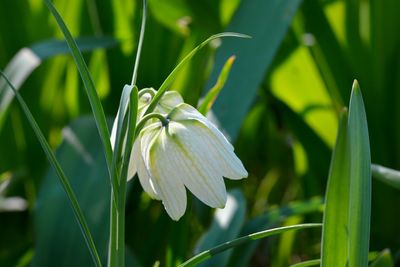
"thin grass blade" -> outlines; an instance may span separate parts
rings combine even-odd
[[[349,192],[350,183],[349,178],[349,165],[350,161],[349,157],[348,138],[347,124],[348,120],[347,110],[343,110],[340,117],[339,127],[337,137],[336,144],[333,151],[327,187],[326,194],[322,236],[321,257],[321,266],[331,266],[344,267],[346,266],[348,250],[348,234]]]
[[[350,187],[349,220],[349,226],[348,230],[349,234],[349,267],[368,266],[369,239],[370,235],[371,199],[371,161],[369,139],[367,120],[361,92],[357,81],[354,81],[349,108],[348,133],[349,131],[350,165]]]
[[[252,241],[286,232],[286,231],[306,229],[309,228],[321,227],[323,224],[313,223],[308,224],[301,224],[275,228],[255,233],[232,240],[215,247],[209,250],[207,250],[193,257],[187,261],[180,265],[180,267],[196,266],[198,264],[226,250],[246,243]]]
[[[290,267],[304,267],[313,266],[317,266],[321,264],[321,260],[319,259],[316,259],[312,260],[306,261],[291,265]]]
[[[104,151],[109,171],[111,171],[112,155],[112,150],[110,140],[110,136],[106,121],[105,115],[98,95],[96,91],[94,83],[89,72],[88,68],[78,47],[76,43],[62,18],[54,6],[49,0],[45,0],[44,2],[56,20],[61,30],[62,31],[70,49],[80,74],[86,90],[96,123],[104,148]]]
[[[137,73],[139,65],[142,47],[144,37],[146,21],[147,11],[147,1],[145,0],[143,0],[143,6],[142,19],[140,33],[138,45],[137,50],[132,78],[131,85],[136,85]]]
[[[225,84],[230,72],[232,66],[234,62],[236,57],[235,56],[231,56],[226,62],[223,67],[215,85],[213,86],[207,94],[203,101],[199,106],[198,109],[201,114],[206,115],[211,108]]]
[[[204,41],[199,45],[192,50],[174,69],[165,80],[160,87],[146,111],[145,114],[146,115],[153,111],[158,102],[162,96],[168,88],[168,87],[176,76],[180,69],[184,66],[185,66],[188,61],[201,49],[212,41],[219,38],[227,37],[250,38],[252,38],[250,36],[243,34],[231,32],[223,32],[225,33],[221,33],[213,35]]]
[[[55,170],[64,189],[67,195],[71,205],[74,212],[75,217],[78,223],[83,235],[92,257],[95,266],[101,267],[102,265],[95,245],[92,236],[77,199],[70,184],[68,179],[64,173],[54,154],[34,118],[25,102],[18,92],[17,90],[4,74],[0,70],[0,75],[5,79],[10,87],[13,91],[23,111],[27,118],[39,141],[49,161]]]

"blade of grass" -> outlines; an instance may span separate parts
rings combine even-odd
[[[306,261],[291,265],[290,267],[301,267],[316,266],[320,264],[321,262],[321,260],[319,259],[316,259],[312,260]]]
[[[329,266],[346,267],[348,251],[348,237],[349,189],[350,185],[349,178],[349,161],[348,136],[347,125],[348,121],[347,110],[345,109],[341,113],[336,143],[333,152],[327,186],[326,194],[322,236],[321,257],[321,267]]]
[[[350,159],[350,189],[349,218],[349,267],[364,266],[368,266],[369,239],[370,233],[371,196],[371,165],[369,139],[367,120],[361,92],[357,81],[354,81],[349,108],[349,116],[348,127],[349,137]]]
[[[145,114],[146,115],[153,111],[158,102],[162,96],[168,88],[169,84],[170,85],[177,74],[182,67],[185,66],[188,61],[201,49],[212,41],[219,38],[227,37],[250,38],[252,38],[250,36],[243,34],[231,32],[225,32],[213,35],[204,41],[199,45],[192,50],[189,54],[184,57],[182,61],[178,64],[161,85],[146,111]]]
[[[56,20],[61,30],[62,31],[70,49],[80,74],[86,90],[96,123],[104,147],[104,151],[106,158],[106,160],[110,174],[111,174],[112,157],[112,150],[110,140],[110,134],[108,129],[104,112],[98,95],[96,91],[95,86],[92,79],[87,66],[79,49],[76,43],[68,29],[62,18],[54,6],[49,0],[45,0],[44,2]],[[117,179],[117,177],[109,177],[112,179]],[[116,193],[116,188],[113,188]]]
[[[204,101],[200,104],[198,108],[199,112],[203,114],[204,115],[206,115],[211,108],[218,96],[220,92],[224,86],[236,57],[235,56],[231,56],[226,62],[223,67],[215,85],[209,91],[204,99]]]
[[[141,53],[143,41],[145,30],[146,20],[147,8],[147,4],[146,0],[143,0],[143,5],[142,20],[140,33],[138,45],[137,50],[132,78],[131,84],[132,86],[136,84],[137,74]]]
[[[309,228],[319,227],[323,224],[313,223],[308,224],[304,224],[294,225],[276,228],[270,229],[264,231],[258,232],[229,241],[213,248],[205,251],[193,257],[187,261],[180,265],[180,267],[196,266],[198,264],[212,257],[217,254],[222,252],[228,249],[247,243],[247,242],[256,240],[278,234],[288,231],[293,230],[299,230]]]
[[[373,177],[395,188],[400,189],[400,171],[395,170],[376,164],[372,164],[371,168]]]
[[[0,75],[5,79],[10,87],[14,93],[23,111],[27,118],[39,141],[49,161],[55,170],[64,189],[67,195],[71,205],[74,212],[75,217],[78,223],[90,252],[94,262],[95,266],[101,267],[102,265],[95,245],[92,236],[77,199],[69,182],[49,145],[34,118],[25,102],[16,89],[2,71],[0,71]]]

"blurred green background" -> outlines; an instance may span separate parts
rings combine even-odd
[[[148,0],[149,13],[138,79],[138,87],[158,87],[183,56],[210,35],[224,31],[233,31],[251,35],[252,40],[224,39],[202,50],[178,76],[171,88],[180,92],[188,103],[196,105],[202,95],[213,86],[224,63],[232,55],[236,56],[228,81],[213,108],[212,115],[220,127],[230,138],[250,174],[248,180],[226,181],[231,194],[227,204],[233,209],[215,212],[190,196],[186,215],[177,223],[168,218],[160,202],[150,200],[135,180],[128,185],[127,228],[128,266],[151,266],[158,260],[162,266],[175,266],[197,252],[245,234],[278,225],[302,222],[319,222],[332,148],[335,141],[339,112],[348,102],[353,79],[358,79],[363,93],[369,125],[372,162],[400,170],[400,1],[393,0]],[[5,69],[15,56],[16,67],[7,69],[21,82],[24,70],[27,78],[20,91],[61,162],[77,194],[89,223],[101,256],[105,262],[108,236],[109,189],[106,167],[87,99],[77,70],[63,43],[61,32],[41,0],[4,1],[0,1],[0,68]],[[16,103],[5,101],[8,89],[0,82],[0,266],[91,266],[90,256],[74,218],[68,201],[46,159],[37,140]],[[130,82],[141,19],[141,1],[127,0],[53,0],[74,36],[86,37],[79,40],[105,110],[111,121],[117,110],[123,85]],[[300,261],[319,257],[320,230],[307,230],[253,243],[215,257],[203,266],[283,266]],[[372,197],[371,252],[389,248],[398,264],[400,259],[400,193],[379,181],[373,181]]]

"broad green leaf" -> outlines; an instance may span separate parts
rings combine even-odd
[[[251,1],[242,1],[237,10],[227,30],[245,33],[253,37],[251,40],[241,42],[230,40],[224,40],[220,48],[217,52],[213,71],[206,89],[210,88],[215,81],[227,58],[233,54],[237,55],[237,59],[225,87],[220,96],[215,103],[213,110],[221,124],[223,128],[232,139],[235,139],[242,122],[250,106],[255,98],[258,88],[270,66],[280,44],[301,1],[299,0],[255,0]]]
[[[107,254],[109,216],[110,188],[107,182],[107,169],[104,157],[101,151],[101,143],[96,134],[96,127],[92,118],[86,117],[75,121],[63,129],[63,141],[56,153],[56,157],[64,168],[65,172],[71,179],[71,184],[86,216],[88,225],[92,231],[94,241],[97,245],[101,262],[105,262]],[[56,174],[51,168],[42,182],[37,198],[37,203],[34,213],[34,225],[36,234],[35,253],[32,266],[92,266],[90,255],[85,248],[77,226],[73,220],[73,215],[69,207],[68,202],[55,178]]]
[[[226,62],[223,67],[220,73],[216,83],[210,90],[205,97],[203,101],[199,106],[198,109],[201,114],[206,115],[213,105],[218,96],[225,84],[229,75],[230,71],[236,57],[235,56],[231,56]]]
[[[349,174],[349,167],[350,161],[347,125],[347,110],[343,110],[341,114],[337,136],[336,144],[333,150],[329,174],[325,200],[325,206],[323,224],[321,252],[321,267],[329,266],[346,267],[348,251],[348,229],[349,207],[349,189],[350,185]]]
[[[310,200],[301,202],[295,202],[283,207],[278,207],[271,210],[262,215],[256,217],[251,220],[244,225],[241,231],[241,235],[246,235],[266,228],[270,228],[279,223],[280,223],[293,216],[303,215],[322,211],[322,200],[319,198],[315,198]],[[257,248],[258,242],[259,241],[255,241],[239,248],[234,248],[232,255],[229,262],[228,266],[233,267],[248,266],[252,256]]]
[[[294,264],[289,267],[300,267],[315,266],[319,266],[321,262],[321,260],[319,259],[314,259],[316,260],[311,260],[302,262],[295,264]]]
[[[97,267],[102,266],[100,260],[97,250],[85,218],[73,189],[69,181],[56,158],[50,146],[44,136],[25,102],[16,89],[11,83],[5,75],[0,71],[1,76],[5,79],[15,95],[36,136],[50,163],[54,169],[61,184],[63,189],[67,195],[68,199],[73,211],[73,214],[78,224],[91,255],[93,262]]]
[[[86,90],[92,110],[98,129],[103,145],[106,158],[107,165],[111,170],[112,153],[109,130],[108,131],[105,115],[100,100],[98,96],[92,79],[86,64],[78,47],[62,18],[53,5],[49,0],[45,0],[46,5],[56,20],[60,28],[63,33],[67,43],[70,49],[80,74]],[[116,180],[116,177],[110,177],[112,185],[112,179]],[[115,187],[114,189],[115,193],[117,191]]]
[[[246,202],[242,193],[238,190],[235,190],[228,193],[228,199],[224,209],[218,209],[215,213],[214,218],[210,227],[203,235],[195,247],[195,254],[199,253],[209,248],[228,241],[238,237],[240,233],[240,231],[245,219],[246,209]],[[219,266],[221,267],[226,266],[232,251],[227,251],[210,259],[199,266]]]
[[[246,243],[252,241],[283,233],[287,231],[294,230],[298,230],[319,227],[323,225],[318,223],[313,224],[309,224],[301,224],[275,228],[254,233],[232,240],[210,249],[202,252],[180,265],[180,267],[192,266],[196,266],[200,263],[211,258],[216,255],[226,250]]]
[[[357,81],[354,81],[349,108],[348,130],[349,136],[350,162],[350,189],[349,193],[350,197],[348,230],[349,234],[349,267],[368,266],[369,239],[370,235],[371,203],[371,162],[369,140],[367,121],[364,105],[360,89]]]
[[[389,249],[386,249],[382,251],[378,256],[372,263],[370,266],[371,267],[394,267],[394,265],[391,253]]]
[[[287,59],[276,68],[271,75],[271,89],[273,94],[279,99],[284,102],[304,120],[313,130],[328,146],[332,147],[335,140],[335,133],[337,130],[337,115],[332,101],[326,90],[325,84],[319,72],[318,67],[314,61],[310,52],[307,47],[301,46],[293,51]]]
[[[400,189],[400,171],[395,170],[376,164],[372,164],[371,168],[373,177],[395,188]]]

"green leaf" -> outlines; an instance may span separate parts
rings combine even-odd
[[[62,164],[66,172],[71,179],[71,183],[81,204],[82,209],[86,216],[88,224],[92,230],[94,239],[99,249],[100,261],[105,262],[107,256],[109,203],[110,187],[107,182],[105,158],[101,152],[101,143],[96,134],[96,126],[94,120],[88,116],[74,121],[68,126],[63,129],[63,141],[56,151],[56,157]],[[78,231],[78,227],[73,222],[73,217],[61,188],[55,179],[56,173],[51,168],[42,182],[37,198],[37,206],[34,212],[34,226],[37,237],[35,247],[35,253],[32,266],[48,267],[53,266],[91,266],[91,260],[82,243],[82,239]]]
[[[314,259],[316,260],[311,260],[302,262],[295,264],[294,264],[289,267],[301,267],[314,266],[318,266],[321,262],[321,260],[319,259]]]
[[[323,225],[318,223],[313,224],[309,224],[301,224],[275,228],[254,233],[229,241],[213,248],[205,251],[193,257],[187,261],[180,265],[180,267],[191,266],[196,266],[200,263],[226,250],[246,243],[252,241],[283,233],[287,231],[294,230],[298,230],[319,227]]]
[[[3,73],[4,72],[0,71],[1,76],[5,78],[8,84],[13,91],[22,109],[30,124],[48,159],[50,163],[56,172],[58,178],[64,190],[68,197],[69,201],[74,213],[75,218],[77,221],[87,246],[91,254],[93,261],[96,266],[102,266],[97,250],[88,226],[78,201],[73,190],[69,181],[56,158],[48,143],[36,122],[28,107],[25,102],[20,95],[17,90]]]
[[[242,193],[238,189],[230,192],[229,191],[227,205],[224,209],[220,209],[215,212],[214,218],[210,228],[205,232],[198,243],[195,248],[195,253],[198,253],[209,248],[238,237],[240,233],[240,231],[245,219],[246,209],[246,202]],[[232,251],[227,251],[210,259],[210,260],[198,266],[217,266],[221,267],[226,266]]]
[[[236,57],[235,56],[231,56],[226,62],[223,67],[220,73],[216,83],[210,90],[205,97],[203,101],[199,106],[198,108],[199,112],[203,114],[205,116],[212,107],[220,92],[224,86],[229,75],[232,66],[234,62]]]
[[[144,115],[146,115],[153,111],[158,102],[162,96],[168,88],[177,74],[190,60],[197,52],[212,41],[220,38],[227,37],[250,38],[250,36],[243,34],[231,32],[225,32],[213,35],[204,41],[199,45],[192,50],[189,54],[185,56],[182,60],[173,70],[164,81],[158,90],[151,102]]]
[[[393,267],[394,265],[391,253],[389,249],[386,249],[382,251],[378,256],[372,263],[370,266],[371,267]]]
[[[234,140],[237,135],[242,122],[250,106],[255,98],[258,88],[264,77],[279,47],[297,9],[301,1],[299,0],[254,0],[252,1],[242,1],[235,14],[228,29],[248,34],[254,38],[246,42],[232,42],[232,40],[225,40],[217,52],[213,71],[207,88],[210,88],[212,83],[217,79],[220,70],[229,56],[233,54],[237,54],[237,60],[231,72],[230,77],[226,84],[225,89],[221,93],[214,105],[213,109],[222,126],[229,136]]]
[[[371,194],[371,164],[369,140],[367,121],[364,105],[360,89],[356,80],[353,85],[349,108],[348,133],[349,131],[350,165],[350,196],[348,232],[349,232],[349,267],[364,266],[368,266],[369,239],[370,235]]]
[[[76,43],[64,22],[62,18],[53,5],[49,0],[45,0],[46,5],[56,20],[61,30],[62,31],[70,49],[80,74],[86,90],[96,123],[102,142],[106,159],[107,165],[110,173],[111,168],[112,158],[112,150],[110,140],[110,136],[106,121],[105,115],[98,95],[97,94],[94,84],[86,64],[78,47]],[[111,182],[112,184],[112,179],[117,179],[110,176]],[[114,192],[117,192],[116,188],[114,188]]]
[[[395,170],[376,164],[372,164],[371,168],[373,177],[395,188],[400,189],[400,171]]]
[[[343,110],[340,117],[339,127],[335,146],[332,155],[325,200],[325,209],[324,213],[322,237],[321,254],[321,267],[328,266],[346,267],[348,251],[348,229],[349,207],[349,190],[350,186],[349,171],[350,158],[347,125],[347,110]]]

